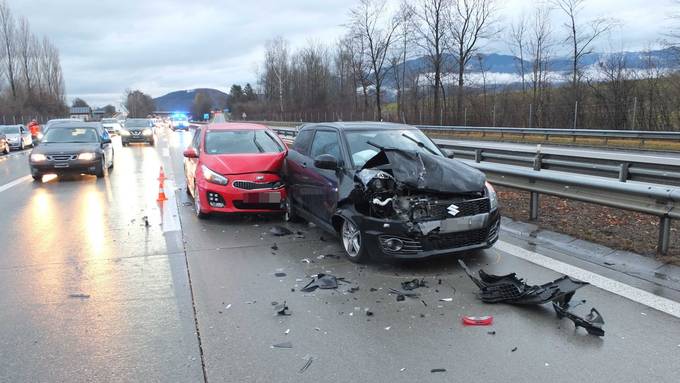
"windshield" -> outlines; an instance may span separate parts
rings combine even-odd
[[[131,128],[131,127],[136,128],[150,127],[150,121],[145,119],[142,119],[138,120],[127,120],[125,124],[126,127]]]
[[[4,133],[5,134],[19,134],[20,132],[19,127],[15,126],[3,126],[5,127],[0,127],[0,132]]]
[[[406,130],[389,130],[367,131],[348,131],[345,133],[351,155],[352,161],[356,167],[361,167],[370,159],[380,151],[379,147],[388,148],[393,148],[432,154],[441,155],[441,153],[431,140],[419,130],[412,129]],[[423,143],[423,148],[417,142]]]
[[[60,127],[56,126],[49,129],[45,134],[42,141],[44,143],[95,143],[99,142],[96,129],[92,128],[84,128]]]
[[[210,130],[206,132],[205,145],[205,150],[207,154],[235,154],[258,153],[278,153],[284,150],[283,145],[268,132],[264,130],[244,130],[212,131]]]

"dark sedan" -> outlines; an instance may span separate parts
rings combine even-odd
[[[288,187],[287,216],[291,220],[299,216],[313,222],[328,231],[340,234],[347,257],[354,262],[364,262],[372,254],[398,258],[420,258],[490,247],[497,240],[500,220],[496,193],[483,174],[459,161],[447,158],[433,142],[419,130],[411,126],[381,123],[329,123],[305,125],[299,132],[286,160],[285,177]]]
[[[108,132],[98,123],[73,122],[55,125],[46,131],[40,145],[33,149],[29,158],[32,178],[37,181],[41,181],[43,174],[92,174],[100,178],[105,176],[110,168],[114,166],[114,152]]]

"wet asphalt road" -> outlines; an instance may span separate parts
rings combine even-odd
[[[104,181],[87,176],[50,180],[38,185],[26,180],[0,192],[0,354],[0,382],[98,381],[151,382],[309,382],[327,381],[374,382],[514,381],[531,382],[556,381],[676,382],[680,372],[680,319],[593,286],[581,288],[575,298],[588,300],[582,308],[596,307],[605,318],[607,335],[601,339],[576,330],[568,320],[557,320],[552,308],[482,304],[474,295],[476,289],[452,257],[414,262],[376,262],[362,267],[343,260],[337,240],[305,224],[288,225],[303,236],[272,237],[268,229],[282,223],[279,217],[221,217],[198,221],[183,188],[181,149],[190,141],[189,133],[164,133],[158,148],[116,146],[116,167]],[[544,283],[562,275],[496,249],[464,256],[473,271],[480,267],[497,274],[516,272],[531,283]],[[28,175],[25,154],[0,160],[0,187]],[[310,274],[331,273],[350,282],[334,290],[300,293]],[[417,289],[422,297],[398,302],[387,291],[412,278],[424,278],[430,287]],[[678,293],[573,261],[578,266],[677,300]],[[156,206],[158,167],[164,162],[169,179],[170,208]],[[489,327],[463,327],[461,315],[494,315],[494,324]],[[271,302],[288,302],[292,316],[275,317]],[[530,250],[563,260],[565,256],[531,246]],[[502,241],[527,248],[521,241],[504,236]],[[271,345],[291,341],[291,349],[272,348]],[[146,215],[152,224],[147,230],[141,220]],[[305,371],[299,372],[311,356],[312,362]],[[439,367],[447,371],[431,373]]]

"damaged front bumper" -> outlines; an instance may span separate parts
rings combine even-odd
[[[414,259],[469,251],[491,247],[498,240],[500,225],[500,215],[497,208],[489,213],[478,214],[471,216],[415,223],[388,219],[369,217],[355,212],[350,218],[362,228],[364,245],[371,254],[381,254],[387,257],[406,259]]]

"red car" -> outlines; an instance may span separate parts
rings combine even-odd
[[[188,192],[194,197],[196,214],[200,218],[204,218],[211,213],[256,213],[283,212],[285,207],[286,193],[284,184],[279,175],[287,150],[286,146],[274,132],[265,126],[257,124],[239,123],[215,123],[196,130],[191,144],[184,152],[184,166]]]

